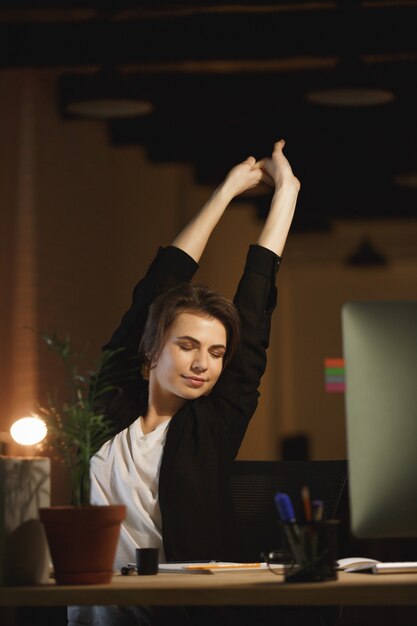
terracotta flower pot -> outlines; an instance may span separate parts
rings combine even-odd
[[[98,584],[110,582],[113,572],[113,564],[120,531],[120,525],[126,514],[126,507],[122,505],[80,507],[64,506],[45,508],[40,509],[40,520],[44,525],[52,560],[56,582],[61,585],[72,584]]]

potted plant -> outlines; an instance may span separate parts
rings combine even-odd
[[[109,582],[113,572],[113,562],[121,525],[126,513],[125,504],[98,506],[90,505],[90,459],[113,434],[112,425],[105,412],[105,398],[116,390],[120,384],[133,376],[133,369],[121,371],[118,355],[119,350],[103,352],[94,371],[83,373],[79,371],[79,356],[73,352],[69,338],[60,339],[56,334],[40,333],[48,347],[59,356],[65,368],[68,397],[60,402],[57,397],[48,396],[47,404],[39,409],[40,417],[45,421],[48,431],[46,445],[56,458],[63,462],[69,471],[73,497],[72,505],[40,508],[40,520],[44,525],[57,584],[92,584]]]

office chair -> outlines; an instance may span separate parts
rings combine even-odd
[[[301,489],[303,485],[308,485],[312,499],[321,499],[324,503],[324,519],[338,518],[346,510],[347,488],[347,462],[343,460],[333,460],[329,461],[235,461],[230,484],[231,493],[236,519],[238,537],[243,561],[258,561],[261,554],[281,549],[285,546],[274,501],[274,495],[279,491],[287,493],[292,500],[297,517],[302,520]]]

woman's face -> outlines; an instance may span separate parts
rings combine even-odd
[[[222,323],[215,318],[197,314],[184,312],[177,316],[167,332],[162,350],[155,363],[151,365],[149,380],[150,388],[154,393],[190,400],[195,399],[210,392],[221,374],[226,347],[226,330]]]

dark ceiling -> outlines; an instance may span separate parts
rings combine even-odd
[[[57,84],[57,108],[74,88],[74,80],[65,74],[89,77],[100,68],[116,67],[139,96],[152,100],[154,112],[146,117],[108,122],[109,141],[116,145],[142,145],[154,161],[179,161],[192,163],[198,182],[216,184],[231,165],[251,154],[260,158],[269,152],[275,139],[283,137],[287,140],[287,153],[302,184],[296,229],[325,229],[334,218],[417,217],[417,185],[404,187],[395,182],[396,175],[406,172],[417,174],[417,0],[285,2],[160,2],[156,1],[78,2],[67,0],[0,1],[0,67],[55,67],[63,77]],[[391,103],[378,106],[322,106],[306,101],[307,91],[337,84],[339,80],[349,87],[357,82],[394,91],[395,98]],[[255,200],[261,212],[269,199],[262,195]]]

